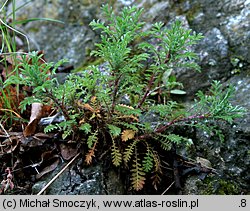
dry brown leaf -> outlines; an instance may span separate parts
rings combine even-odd
[[[45,167],[40,173],[36,175],[36,179],[39,179],[44,175],[56,169],[56,168],[59,164],[60,163],[60,159],[58,158],[50,165]]]
[[[34,135],[29,137],[23,137],[21,140],[21,147],[33,147],[42,146],[48,139],[54,137],[51,135],[49,136],[48,134],[46,137],[46,133],[43,137],[42,133],[38,133]],[[23,148],[20,148],[20,150],[23,150]]]
[[[11,153],[16,149],[20,141],[20,137],[16,136],[11,136],[13,137],[10,137],[1,143],[1,148],[2,152],[1,150],[0,154]]]
[[[40,120],[43,115],[43,104],[41,103],[32,103],[31,110],[30,122],[31,122],[35,119],[39,119]]]
[[[79,100],[78,103],[77,103],[79,107],[90,111],[93,113],[95,112],[95,109],[88,104],[89,103],[83,104],[82,104]]]
[[[46,105],[46,106],[41,103],[32,103],[31,112],[30,120],[23,133],[25,137],[33,135],[35,132],[39,122],[41,118],[48,114],[49,111],[51,107]]]
[[[25,128],[24,132],[23,133],[24,137],[27,137],[33,135],[35,133],[37,126],[39,122],[39,121],[38,119],[34,119],[31,123],[30,121],[29,123]]]
[[[77,154],[77,148],[73,147],[70,145],[60,144],[60,148],[62,157],[66,160],[69,160]]]
[[[122,132],[122,136],[121,137],[123,142],[124,140],[124,142],[130,139],[133,139],[135,135],[135,131],[133,130],[125,130]]]

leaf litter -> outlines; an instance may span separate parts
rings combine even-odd
[[[0,55],[0,127],[0,162],[2,178],[0,189],[0,194],[30,194],[31,186],[37,181],[50,172],[56,169],[61,162],[65,162],[76,156],[78,152],[77,146],[73,143],[61,143],[58,139],[58,132],[52,133],[46,133],[42,132],[45,125],[60,121],[64,121],[61,114],[59,113],[54,114],[50,105],[44,105],[41,103],[34,103],[22,113],[19,108],[20,102],[26,97],[31,95],[32,91],[32,87],[19,87],[14,85],[2,86],[3,83],[10,75],[15,74],[21,59],[21,51],[15,58],[11,55]],[[41,63],[45,62],[44,57],[41,57]],[[10,103],[9,104],[6,109],[6,102]],[[16,177],[12,177],[14,173]]]

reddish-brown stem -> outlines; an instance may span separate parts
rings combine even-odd
[[[56,97],[54,97],[52,93],[46,89],[46,92],[49,98],[53,101],[54,101],[55,104],[61,109],[66,120],[70,120],[70,117],[68,112],[64,105],[62,105]]]
[[[114,83],[114,89],[113,98],[112,102],[111,113],[113,113],[115,106],[115,104],[117,96],[118,89],[119,85],[119,80],[120,82],[121,75],[119,75],[116,79]]]
[[[155,130],[156,133],[160,133],[165,131],[168,127],[176,123],[177,122],[183,122],[194,119],[203,119],[209,117],[209,114],[205,114],[203,115],[193,115],[185,118],[179,119],[178,118],[173,120],[170,122],[169,122],[161,127]]]
[[[137,108],[140,108],[145,101],[148,96],[149,93],[153,85],[154,80],[155,78],[155,74],[152,74],[147,86],[146,90],[144,95],[140,101],[137,106]]]
[[[169,126],[173,125],[178,122],[184,122],[189,120],[198,119],[202,119],[207,118],[211,115],[209,114],[205,114],[201,115],[194,115],[184,118],[177,118],[165,124],[158,128],[153,132],[157,133],[161,133],[165,131],[166,131],[166,130]],[[143,139],[146,139],[152,137],[153,134],[144,134],[140,136],[137,138],[141,140]]]

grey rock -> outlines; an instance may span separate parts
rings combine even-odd
[[[250,38],[250,2],[246,5],[241,6],[243,7],[241,11],[237,14],[232,15],[228,16],[223,24],[222,29],[224,34],[228,37],[230,44],[230,46],[235,54],[242,57],[249,63],[250,61],[250,54],[249,52],[250,46],[249,42]]]
[[[163,2],[158,2],[153,5],[145,14],[144,17],[145,17],[149,20],[151,21],[149,22],[154,22],[165,17],[163,16],[166,16],[166,12],[169,8],[170,4],[169,5],[169,1],[161,1]]]
[[[122,182],[115,171],[111,170],[105,175],[102,165],[95,165],[88,167],[81,167],[81,158],[78,162],[73,164],[67,169],[48,187],[44,193],[47,195],[106,195],[104,194],[117,195],[124,194],[124,191]],[[51,175],[51,173],[45,176],[39,181],[33,185],[32,190],[32,194],[36,194],[57,174],[64,165],[62,163]]]
[[[227,82],[225,83],[230,84],[235,88],[235,95],[233,99],[231,99],[233,104],[236,105],[238,105],[243,107],[246,109],[246,113],[243,118],[238,119],[235,121],[236,125],[236,130],[237,132],[241,131],[242,132],[248,136],[250,133],[250,102],[249,98],[250,88],[250,81],[249,72],[248,74],[247,72],[233,77]]]
[[[182,194],[185,195],[198,195],[200,193],[200,189],[199,184],[203,182],[196,176],[191,176],[186,179],[185,184],[183,188]]]
[[[201,53],[199,53],[200,58],[200,62],[203,64],[210,65],[209,62],[209,60],[213,60],[212,59],[216,61],[216,64],[228,56],[228,43],[227,41],[221,32],[218,28],[214,28],[205,33],[204,35],[204,39],[197,45],[199,45],[197,51]]]
[[[48,18],[61,21],[64,23],[59,23],[48,21],[35,21],[29,22],[22,27],[30,40],[31,46],[31,50],[43,50],[47,61],[55,62],[63,58],[68,59],[70,64],[79,67],[84,63],[86,53],[93,48],[97,38],[94,32],[90,29],[89,25],[90,21],[96,18],[97,10],[99,10],[99,5],[93,5],[88,1],[83,0],[79,1],[71,0],[72,1],[54,0],[50,1],[42,0],[40,1],[33,1],[17,11],[16,14],[18,20],[23,20],[31,18]],[[27,2],[24,0],[22,1],[18,1],[17,7]],[[11,4],[9,7],[9,12],[11,12]]]

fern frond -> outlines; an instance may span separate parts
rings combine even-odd
[[[162,139],[157,140],[161,143],[161,147],[163,150],[168,151],[170,150],[172,146],[171,142],[167,139],[162,140]]]
[[[114,141],[115,140],[112,140],[113,142],[111,150],[112,152],[111,151],[112,158],[112,162],[115,166],[119,166],[121,164],[122,160],[122,155],[120,151],[117,147]]]
[[[153,173],[155,174],[151,177],[152,181],[152,184],[155,190],[159,189],[158,188],[157,186],[160,184],[161,180],[161,178],[158,173]]]
[[[151,176],[152,182],[152,184],[156,191],[159,188],[157,187],[160,183],[161,182],[161,178],[160,175],[162,174],[161,165],[160,158],[158,152],[154,151],[153,150],[152,154],[154,161],[154,172],[152,178]]]
[[[154,151],[153,152],[154,166],[155,172],[161,174],[162,174],[161,165],[160,157],[159,156],[158,152]]]
[[[187,143],[188,142],[188,138],[178,135],[174,134],[168,134],[170,135],[166,135],[166,138],[173,143],[178,144]]]
[[[126,142],[127,140],[135,138],[134,137],[136,132],[133,130],[124,130],[122,133],[121,137],[122,141]]]
[[[169,101],[166,105],[161,104],[157,105],[150,106],[149,112],[157,113],[162,117],[166,118],[167,116],[172,115],[173,111],[177,109],[178,105],[177,102],[173,101]]]
[[[92,159],[95,155],[95,150],[97,142],[96,141],[91,149],[89,149],[89,150],[85,157],[85,162],[88,164],[86,165],[90,165],[92,163]]]
[[[131,129],[137,132],[138,132],[138,128],[136,124],[124,122],[123,121],[119,121],[118,123],[117,121],[117,124],[125,127],[128,129]]]
[[[207,95],[201,91],[198,91],[197,96],[199,99],[199,101],[196,100],[196,103],[194,107],[195,110],[200,110],[204,113],[206,113],[213,117],[215,119],[220,119],[230,122],[228,123],[232,123],[233,119],[237,118],[242,116],[246,111],[243,107],[237,106],[232,105],[230,101],[230,100],[235,92],[235,90],[233,86],[229,86],[226,90],[222,90],[222,84],[218,81],[213,81],[212,86],[209,90],[209,91],[212,95]]]
[[[126,149],[125,150],[123,157],[124,162],[127,163],[129,162],[131,158],[134,151],[135,147],[138,142],[138,140],[136,140],[134,141],[128,145]]]
[[[53,130],[58,129],[58,125],[57,125],[49,124],[51,125],[46,126],[44,130],[45,134],[46,133],[53,131]]]
[[[139,120],[136,116],[132,115],[122,115],[115,118],[120,119],[126,119],[124,120],[129,119],[134,120],[136,122],[140,121]]]
[[[154,165],[153,162],[154,160],[152,152],[149,145],[147,145],[147,151],[145,156],[144,157],[143,162],[142,160],[143,165],[143,169],[146,173],[151,171]]]
[[[95,109],[89,104],[87,103],[83,105],[83,108],[92,112],[93,113],[95,113]]]
[[[94,144],[98,141],[98,137],[97,134],[98,136],[98,131],[94,131],[96,132],[92,133],[92,135],[88,136],[87,143],[89,149],[91,149],[93,145]]]
[[[92,96],[90,100],[91,106],[94,107],[95,110],[99,109],[99,108],[96,96]]]
[[[141,114],[141,109],[134,109],[134,108],[130,106],[126,106],[122,104],[119,104],[115,106],[115,110],[116,112],[121,114],[122,115],[127,115],[140,116]]]
[[[112,137],[116,137],[120,135],[121,131],[121,128],[118,127],[114,125],[110,124],[107,125],[110,133]]]
[[[80,130],[84,131],[85,134],[87,134],[91,132],[91,125],[88,123],[83,123],[85,124],[81,124],[79,128]]]
[[[131,180],[132,186],[134,190],[138,191],[142,189],[145,183],[146,178],[145,177],[145,172],[144,172],[142,167],[141,166],[139,158],[138,158],[136,154],[135,158],[134,163],[133,163],[131,172],[132,172],[131,176]]]
[[[118,106],[128,109],[133,110],[135,109],[131,106],[123,104],[119,104],[116,106]]]

